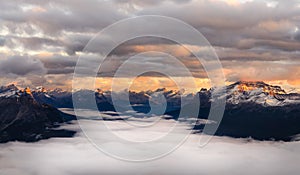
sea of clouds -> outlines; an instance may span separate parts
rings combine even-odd
[[[100,151],[89,141],[81,130],[77,122],[76,121],[61,128],[70,129],[78,131],[77,135],[73,138],[54,138],[33,143],[12,142],[0,145],[0,175],[84,175],[115,174],[130,175],[134,174],[141,175],[157,175],[159,174],[180,175],[184,174],[189,175],[217,175],[221,174],[228,175],[238,175],[243,174],[247,175],[260,174],[280,175],[285,174],[293,175],[299,174],[300,170],[300,142],[284,142],[256,141],[249,139],[236,139],[225,137],[213,137],[211,141],[204,147],[198,147],[200,135],[196,134],[190,134],[186,141],[177,149],[173,152],[160,158],[149,161],[139,162],[131,162],[117,159]],[[155,116],[152,120],[148,118],[146,122],[150,121],[154,123],[151,128],[145,129],[144,132],[137,132],[136,127],[125,125],[123,121],[105,121],[92,119],[80,119],[80,123],[85,125],[88,130],[98,136],[99,140],[111,141],[104,131],[102,134],[99,128],[99,123],[104,122],[109,126],[114,126],[111,128],[119,137],[131,140],[145,141],[150,138],[154,138],[168,131],[170,126],[174,125],[175,121],[171,120],[158,120]],[[139,122],[146,123],[139,119],[134,122]],[[187,129],[183,124],[182,126],[183,130]],[[133,152],[127,152],[129,157]]]

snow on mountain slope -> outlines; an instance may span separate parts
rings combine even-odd
[[[255,103],[260,104],[266,106],[281,106],[290,104],[295,103],[300,103],[300,98],[295,97],[299,95],[298,94],[290,95],[292,94],[288,94],[281,88],[282,87],[269,85],[263,82],[250,82],[240,81],[235,83],[228,86],[227,89],[227,102],[232,104],[249,103]]]

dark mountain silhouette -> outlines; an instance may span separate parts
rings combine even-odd
[[[0,143],[11,141],[20,141],[31,142],[52,137],[72,137],[75,133],[74,131],[62,130],[56,129],[61,123],[69,121],[75,119],[72,115],[65,114],[61,112],[55,108],[45,104],[40,104],[36,102],[31,93],[29,87],[23,90],[19,90],[13,86],[8,87],[10,88],[0,88],[2,94],[7,94],[0,97]]]

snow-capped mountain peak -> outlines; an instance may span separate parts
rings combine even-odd
[[[240,81],[235,83],[228,86],[227,89],[227,102],[234,104],[245,103],[255,103],[260,104],[266,106],[280,106],[291,103],[299,103],[300,101],[298,100],[292,100],[288,97],[291,96],[284,91],[280,86],[275,86],[267,84],[263,82],[254,82]]]
[[[240,92],[244,92],[251,91],[259,89],[266,93],[270,94],[268,95],[282,94],[286,94],[286,93],[280,86],[276,86],[270,85],[260,81],[256,82],[250,81],[239,81],[229,86],[229,89],[234,89],[239,91]]]
[[[47,91],[43,86],[40,86],[36,87],[35,91],[38,92],[48,93],[47,92]]]
[[[18,88],[13,84],[9,84],[11,85],[5,86],[0,87],[0,97],[10,97],[16,95],[16,94],[18,90]]]
[[[32,95],[31,91],[29,87],[23,88],[25,89],[20,89],[16,86],[14,84],[10,84],[12,85],[4,86],[0,87],[0,97],[10,98],[11,97],[19,97],[23,95],[25,95],[32,96]]]

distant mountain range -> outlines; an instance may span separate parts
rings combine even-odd
[[[129,99],[132,106],[134,110],[145,113],[150,110],[150,106],[149,101],[152,95],[156,93],[160,93],[164,95],[168,104],[167,107],[167,111],[175,110],[176,109],[180,109],[182,92],[172,90],[168,90],[164,88],[158,89],[154,91],[147,91],[137,92],[131,91],[125,92],[127,91],[120,92],[102,91],[100,88],[95,91],[89,90],[80,90],[73,93],[59,89],[56,89],[47,91],[43,88],[39,88],[32,91],[33,97],[41,104],[48,104],[53,106],[57,108],[73,108],[72,94],[74,98],[84,102],[86,94],[94,93],[96,102],[99,110],[102,111],[115,111],[114,106],[112,100],[112,94],[114,93],[117,101],[125,101],[127,96],[126,94],[129,94]],[[195,97],[191,94],[190,94],[183,97],[183,98],[192,99]],[[89,108],[88,104],[85,108]]]
[[[98,105],[100,111],[112,110],[112,93],[115,93],[116,100],[125,100],[127,92],[129,95],[130,102],[136,110],[143,112],[149,110],[149,100],[151,99],[151,95],[155,93],[162,93],[165,97],[168,104],[167,111],[171,111],[175,109],[180,109],[182,97],[186,103],[195,99],[199,94],[202,98],[201,101],[209,102],[211,93],[215,88],[207,89],[202,89],[196,94],[184,94],[180,91],[168,90],[164,88],[158,89],[154,91],[143,91],[139,92],[129,91],[118,92],[104,91],[97,89],[96,91],[86,90],[80,90],[73,93],[59,89],[49,90],[47,91],[43,88],[38,88],[32,91],[32,94],[36,101],[42,104],[48,104],[58,108],[73,108],[72,95],[79,99],[85,99],[80,97],[87,93],[95,93],[95,98],[98,104],[104,104],[102,105]],[[255,103],[266,107],[269,106],[282,106],[300,103],[300,94],[294,93],[286,93],[281,87],[269,85],[263,82],[250,82],[240,81],[227,86],[226,100],[227,104]],[[0,95],[8,95],[0,93]]]
[[[252,82],[240,81],[227,86],[226,94],[218,94],[222,98],[226,98],[226,107],[223,119],[216,134],[223,136],[223,135],[235,137],[250,137],[261,140],[279,140],[290,141],[294,139],[297,134],[300,134],[300,94],[294,93],[286,93],[285,90],[278,86],[274,86],[261,82]],[[192,116],[186,113],[184,117],[207,119],[211,107],[212,97],[211,99],[212,92],[216,92],[216,88],[206,89],[202,89],[195,94],[184,94],[180,91],[168,90],[164,88],[158,89],[154,91],[147,91],[137,92],[129,91],[117,92],[105,91],[98,89],[94,91],[90,90],[80,90],[73,93],[59,89],[49,90],[39,87],[33,90],[27,88],[20,90],[14,85],[0,87],[0,93],[1,121],[10,121],[5,118],[6,114],[2,111],[7,111],[6,104],[10,102],[16,106],[21,104],[29,109],[34,108],[45,112],[55,111],[56,115],[50,116],[59,116],[58,111],[54,108],[73,108],[72,96],[86,105],[84,108],[90,108],[89,104],[84,102],[86,94],[95,94],[95,100],[99,111],[116,111],[112,101],[112,95],[120,102],[125,101],[128,93],[132,108],[138,112],[145,113],[149,112],[151,108],[149,101],[153,100],[153,96],[158,93],[165,97],[167,104],[165,114],[169,115],[176,119],[179,117],[180,109],[194,106],[194,100],[200,100],[200,108],[198,116]],[[40,128],[46,128],[47,125],[53,126],[55,122],[62,122],[61,118],[51,119],[53,118],[42,117],[45,122]],[[195,132],[202,132],[204,125],[200,124],[194,127]],[[9,109],[12,111],[22,111],[25,109],[18,107]],[[156,105],[160,105],[161,101],[155,101]],[[24,114],[23,118],[29,116]],[[214,125],[214,121],[209,124]],[[29,99],[26,102],[25,97]],[[7,112],[8,115],[13,112]],[[35,112],[36,116],[40,114]],[[20,103],[20,98],[23,103]],[[125,106],[120,106],[121,109]]]

